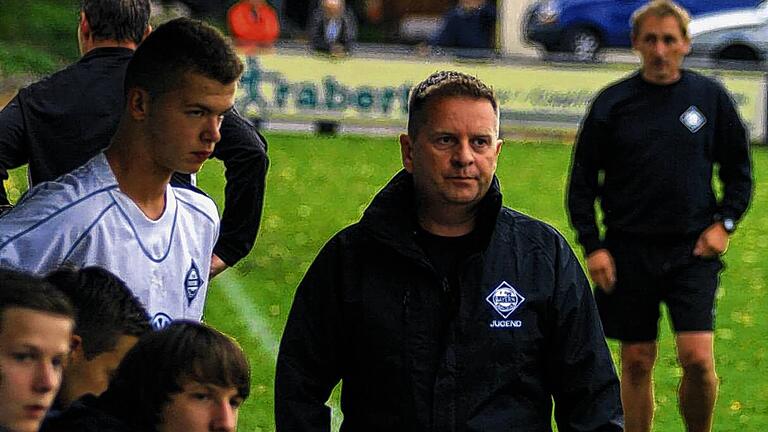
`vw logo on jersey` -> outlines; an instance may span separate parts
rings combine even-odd
[[[151,325],[154,330],[160,330],[170,325],[173,320],[170,316],[164,313],[160,312],[160,313],[155,314],[151,321]]]
[[[184,282],[184,286],[186,295],[188,301],[188,305],[190,305],[197,295],[204,282],[201,275],[199,269],[193,259],[191,265],[189,269],[186,274]]]
[[[689,129],[691,133],[694,133],[701,129],[707,121],[706,117],[694,106],[690,106],[680,117],[680,121]]]
[[[525,299],[515,288],[505,281],[502,281],[486,298],[487,302],[505,319],[511,314],[523,303]]]

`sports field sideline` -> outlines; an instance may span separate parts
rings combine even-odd
[[[278,343],[296,286],[320,248],[336,231],[357,220],[373,196],[400,167],[399,150],[396,138],[371,138],[347,136],[324,138],[308,135],[270,133],[267,137],[271,162],[262,227],[253,252],[237,266],[214,280],[207,303],[205,321],[236,337],[249,354],[253,372],[252,396],[242,408],[239,431],[274,431],[272,395],[274,364]],[[733,238],[720,288],[716,336],[716,358],[721,384],[715,415],[714,431],[768,431],[768,345],[764,342],[768,331],[768,260],[764,253],[768,244],[768,152],[762,147],[753,150],[756,188],[752,206]],[[507,142],[500,155],[498,173],[506,205],[547,221],[561,231],[573,245],[573,235],[565,215],[563,191],[569,165],[571,146],[560,143],[529,143]],[[659,362],[655,374],[657,385],[656,430],[663,432],[684,430],[676,406],[676,387],[680,372],[675,362],[668,323],[663,322]],[[211,194],[221,206],[223,195],[223,167],[217,161],[208,161],[199,175],[199,185]],[[11,177],[15,187],[11,198],[16,200],[25,183],[23,170],[16,170]]]

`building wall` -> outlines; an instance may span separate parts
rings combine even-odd
[[[500,35],[500,45],[501,49],[504,54],[534,54],[537,52],[530,46],[525,44],[521,32],[525,12],[529,6],[535,0],[498,0],[499,21]]]

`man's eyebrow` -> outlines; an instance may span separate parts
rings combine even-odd
[[[186,105],[187,109],[193,108],[197,108],[209,113],[216,112],[210,106],[195,102],[194,103],[190,103]],[[231,113],[234,109],[236,105],[232,104],[218,114],[225,115]]]

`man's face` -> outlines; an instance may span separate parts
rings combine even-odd
[[[400,138],[404,168],[413,175],[416,190],[420,199],[426,200],[424,208],[439,212],[452,206],[474,206],[484,197],[489,188],[495,171],[502,142],[498,138],[498,119],[489,100],[461,97],[442,97],[428,103],[425,107],[425,121],[418,130],[416,138],[403,134]]]
[[[15,432],[36,432],[52,403],[61,382],[63,367],[70,349],[73,320],[67,317],[51,314],[30,309],[16,307],[5,309],[0,320],[0,425]]]
[[[243,401],[235,387],[226,388],[215,385],[189,381],[183,385],[180,393],[174,394],[162,410],[161,423],[158,427],[158,432],[230,432],[236,430],[239,407]]]
[[[643,19],[639,27],[638,34],[634,36],[632,43],[635,50],[640,54],[642,62],[642,75],[647,81],[657,84],[670,84],[678,80],[680,76],[680,69],[684,58],[690,50],[690,41],[683,35],[678,22],[673,16],[658,17],[651,15]]]
[[[149,146],[150,156],[158,170],[164,173],[169,172],[192,173],[197,172],[212,153],[215,145],[221,138],[219,131],[224,114],[233,106],[236,88],[236,82],[224,84],[196,73],[188,72],[180,76],[180,86],[149,100],[146,118],[146,126],[150,140]]]
[[[343,10],[341,0],[324,0],[323,5],[326,15],[330,17],[338,17],[342,15]]]
[[[86,394],[100,395],[107,389],[109,382],[126,353],[137,343],[138,338],[134,336],[122,335],[118,340],[116,347],[112,350],[97,355],[90,360],[86,359],[81,346],[73,352],[70,363],[65,371],[61,390],[58,397],[63,404],[68,405],[79,398]]]

